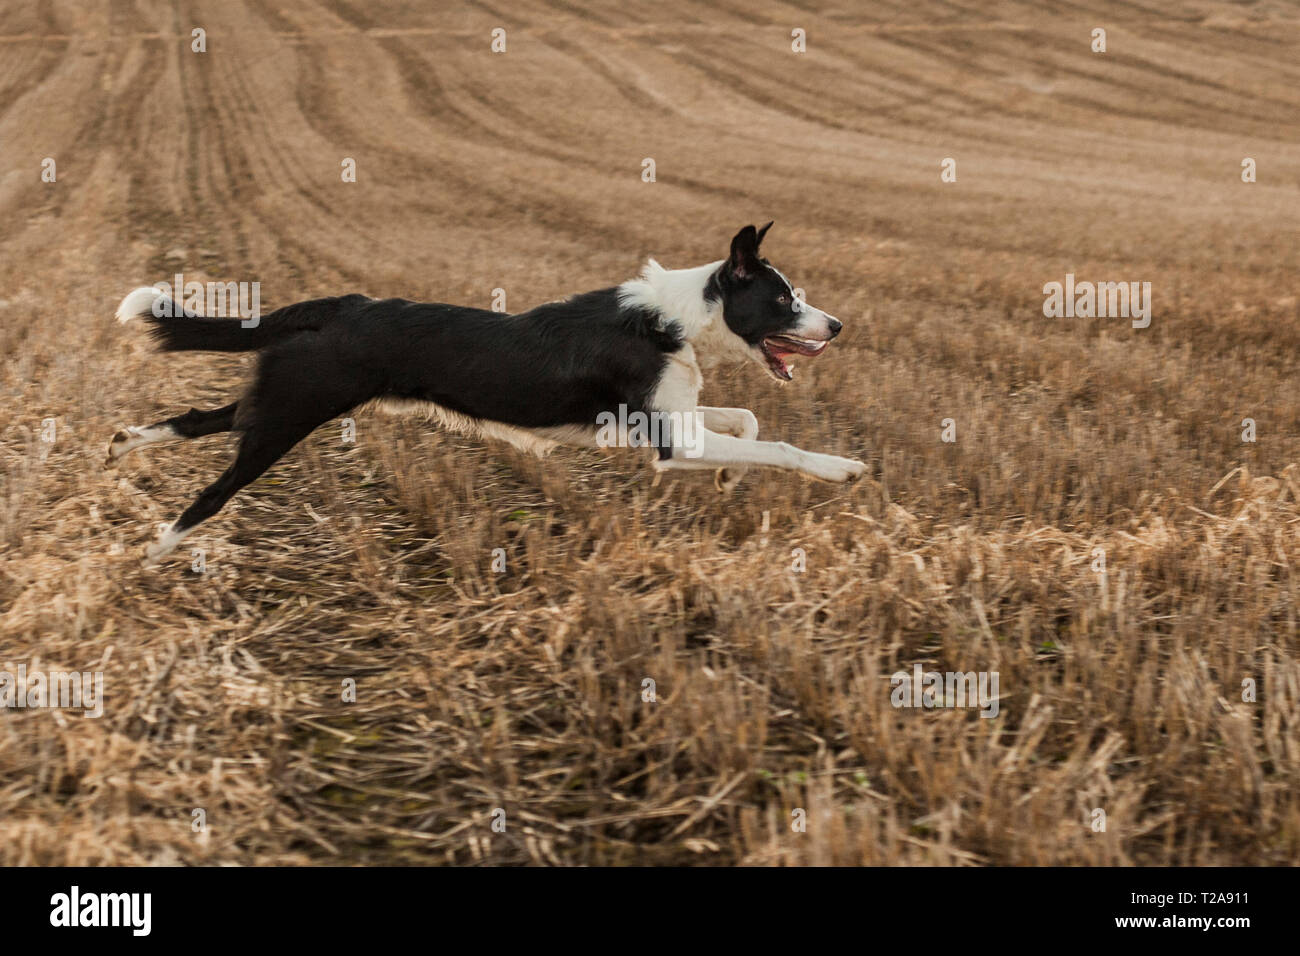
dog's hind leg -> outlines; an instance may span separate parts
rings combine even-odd
[[[312,333],[303,333],[262,354],[253,385],[241,401],[231,427],[243,433],[234,463],[214,482],[208,486],[146,552],[146,559],[153,563],[168,554],[203,521],[217,513],[239,491],[253,481],[318,426],[375,396],[375,383],[351,366],[351,355]]]
[[[115,432],[108,449],[106,467],[112,467],[129,452],[151,444],[196,438],[211,434],[231,431],[239,402],[235,402],[220,408],[204,411],[192,408],[187,413],[146,426],[132,426]]]
[[[202,491],[193,503],[146,551],[146,561],[156,562],[169,553],[203,521],[217,513],[239,491],[257,478],[322,422],[304,423],[296,424],[271,423],[271,428],[260,422],[243,434],[235,460],[218,479]]]

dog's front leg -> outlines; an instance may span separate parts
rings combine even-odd
[[[861,475],[866,472],[866,465],[860,461],[836,456],[805,451],[783,442],[767,442],[721,434],[701,427],[691,441],[671,447],[671,457],[658,459],[654,463],[655,469],[661,472],[667,470],[730,469],[734,467],[772,467],[800,472],[827,481],[842,482]]]
[[[699,407],[697,411],[700,423],[709,430],[749,440],[756,439],[759,431],[757,419],[751,411],[741,408]],[[730,493],[747,471],[746,467],[733,467],[727,468],[719,468],[715,475],[715,485],[720,492]]]

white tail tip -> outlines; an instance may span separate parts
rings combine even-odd
[[[118,321],[124,324],[132,320],[152,313],[153,304],[156,299],[165,295],[162,291],[154,287],[139,287],[127,294],[118,307],[115,316]]]

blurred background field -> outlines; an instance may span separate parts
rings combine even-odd
[[[1290,3],[1040,4],[1002,2],[491,4],[0,1],[0,666],[104,671],[105,717],[23,710],[0,714],[0,862],[248,864],[1292,864],[1300,853],[1300,664],[1297,659],[1300,463],[1296,244],[1300,227],[1300,10]],[[652,481],[642,457],[561,450],[544,461],[411,422],[358,415],[355,445],[326,425],[194,536],[208,569],[141,567],[142,546],[226,466],[228,438],[144,450],[105,472],[102,455],[114,429],[231,400],[249,367],[244,356],[159,356],[111,315],[126,290],[183,272],[187,279],[260,282],[263,308],[349,290],[487,306],[502,287],[510,310],[628,279],[648,255],[673,268],[719,259],[739,225],[771,220],[764,251],[814,302],[847,323],[833,348],[780,389],[755,366],[715,374],[703,400],[754,409],[765,437],[870,461],[871,477],[847,488],[754,471],[728,499],[704,475]],[[891,708],[889,675],[920,662],[927,670],[1000,672],[1001,715]],[[1065,278],[1152,283],[1153,320],[1044,318],[1042,286]],[[207,53],[190,52],[192,27],[207,30]],[[492,28],[507,29],[507,53],[490,52]],[[1107,29],[1107,53],[1090,51],[1092,28]],[[1241,182],[1242,158],[1257,160],[1258,183]],[[57,183],[40,181],[43,158],[57,160]],[[956,159],[957,182],[939,181],[943,158]]]

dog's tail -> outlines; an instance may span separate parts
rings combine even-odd
[[[138,318],[148,323],[150,333],[162,351],[200,351],[237,352],[258,350],[301,331],[318,330],[336,315],[338,299],[319,299],[288,306],[263,316],[244,319],[207,317],[176,302],[164,291],[156,287],[139,287],[127,294],[118,307],[115,318],[124,324]]]

